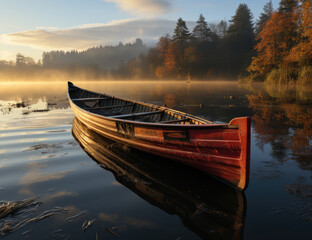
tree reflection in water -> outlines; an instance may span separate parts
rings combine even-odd
[[[263,149],[263,145],[269,143],[272,147],[272,151],[271,155],[280,162],[287,161],[289,155],[298,162],[302,169],[312,170],[312,108],[310,107],[312,102],[312,87],[296,87],[289,85],[265,85],[263,89],[251,88],[252,94],[247,95],[249,102],[249,106],[254,111],[253,120],[253,126],[254,130],[257,134],[256,138],[258,147]]]

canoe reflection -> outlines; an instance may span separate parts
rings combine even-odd
[[[174,214],[178,215],[185,226],[202,238],[207,239],[242,239],[246,212],[246,201],[243,193],[217,180],[213,179],[198,171],[165,159],[158,157],[132,149],[127,148],[122,145],[105,138],[89,129],[75,118],[72,131],[73,135],[85,152],[105,169],[113,173],[117,181],[134,192],[145,200],[170,214]]]

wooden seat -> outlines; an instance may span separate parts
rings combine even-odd
[[[189,121],[189,119],[185,118],[181,119],[167,121],[160,121],[156,123],[163,123],[168,124],[182,122]]]
[[[109,116],[107,117],[116,118],[127,118],[139,116],[145,116],[149,115],[158,114],[162,113],[164,111],[158,110],[160,111],[143,112],[136,113],[126,114],[121,115]]]
[[[96,98],[84,98],[72,99],[72,101],[89,101],[102,100],[111,99],[106,97],[105,98],[101,97],[100,98],[98,97]]]
[[[98,107],[90,108],[86,108],[86,110],[93,110],[108,109],[117,108],[121,108],[126,107],[133,106],[135,105],[133,102],[132,104],[118,105],[106,106]]]

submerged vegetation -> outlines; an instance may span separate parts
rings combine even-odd
[[[56,51],[44,52],[41,60],[36,63],[31,57],[26,57],[19,53],[16,56],[16,62],[0,61],[0,74],[1,80],[24,79],[37,79],[56,80],[72,78],[85,80],[108,79],[211,79],[231,78],[238,79],[243,82],[258,81],[265,81],[269,83],[281,84],[294,82],[300,84],[312,84],[312,3],[308,0],[281,0],[277,11],[273,9],[272,1],[268,2],[258,20],[254,24],[252,13],[246,4],[239,4],[235,14],[229,22],[221,20],[218,24],[207,23],[202,13],[191,32],[183,19],[179,17],[172,36],[166,34],[160,38],[155,47],[149,48],[144,45],[142,40],[138,39],[133,43],[124,44],[120,43],[116,46],[102,46],[91,48],[81,52],[75,51],[66,52],[62,51]]]
[[[0,238],[2,238],[9,234],[10,234],[27,225],[33,223],[38,222],[44,219],[66,211],[65,209],[58,207],[45,211],[38,215],[34,216],[31,214],[37,211],[42,202],[36,201],[37,197],[32,197],[20,201],[4,202],[0,202]],[[32,230],[29,230],[25,232],[22,234],[25,235]]]

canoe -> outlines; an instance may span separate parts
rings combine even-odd
[[[243,239],[244,233],[244,227],[247,208],[247,203],[244,192],[235,189],[197,170],[176,162],[131,148],[124,147],[124,145],[106,138],[90,129],[75,118],[73,123],[72,134],[81,147],[99,166],[113,174],[117,182],[118,182],[152,205],[156,206],[170,215],[174,214],[178,216],[183,224],[202,239]]]
[[[174,160],[205,172],[241,190],[246,189],[249,179],[250,153],[250,117],[243,117],[235,118],[227,124],[215,124],[205,119],[162,106],[151,104],[120,98],[99,93],[80,88],[68,81],[68,97],[70,105],[76,117],[89,128],[108,138],[122,143],[130,147]]]

